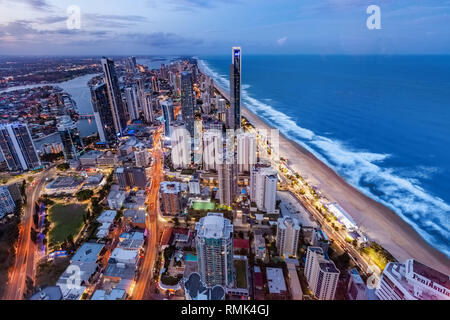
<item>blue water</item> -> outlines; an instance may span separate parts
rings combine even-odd
[[[350,183],[372,198],[391,208],[415,229],[429,243],[450,257],[450,56],[244,56],[242,69],[243,97],[244,104],[282,132],[310,150]],[[218,84],[228,89],[230,56],[205,56],[199,58],[199,65],[215,79]]]

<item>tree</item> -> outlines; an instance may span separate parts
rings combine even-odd
[[[63,172],[68,170],[70,167],[69,163],[61,163],[63,164],[58,164],[57,166],[57,170],[62,171],[63,171]]]
[[[87,190],[82,190],[77,193],[76,196],[78,201],[85,201],[91,199],[93,195],[94,194],[92,190],[86,189]]]

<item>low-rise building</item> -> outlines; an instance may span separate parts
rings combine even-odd
[[[107,198],[108,204],[110,209],[117,209],[117,210],[121,209],[126,198],[127,194],[127,192],[122,190],[111,190]]]
[[[124,217],[133,227],[137,228],[144,229],[146,228],[146,211],[144,210],[129,209],[124,211]]]
[[[357,270],[354,268],[348,271],[349,279],[347,287],[347,294],[349,299],[352,300],[367,300],[367,293],[366,295],[367,288],[366,284],[365,284]]]
[[[179,182],[173,182],[165,181],[160,184],[161,189],[160,189],[162,200],[163,212],[167,215],[176,215],[181,213],[181,202],[180,193],[181,191]]]
[[[277,268],[267,267],[266,270],[266,274],[268,286],[270,297],[272,299],[281,299],[286,298],[287,292],[286,284],[282,269],[281,268]]]
[[[288,275],[289,279],[290,291],[292,298],[292,300],[303,300],[303,292],[300,283],[296,267],[297,266],[293,263],[287,263]]]

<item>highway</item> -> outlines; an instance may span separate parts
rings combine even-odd
[[[9,274],[8,286],[3,298],[5,300],[21,300],[26,290],[26,281],[27,277],[31,278],[34,281],[36,269],[36,254],[37,252],[35,243],[31,239],[31,229],[33,225],[33,216],[35,203],[39,198],[42,189],[46,183],[46,178],[50,178],[57,172],[54,166],[34,176],[35,180],[27,186],[26,192],[27,196],[27,201],[19,228],[19,235],[16,244],[16,252],[15,263]]]
[[[142,300],[146,298],[148,291],[147,289],[153,276],[154,265],[159,251],[158,236],[160,232],[159,219],[159,190],[160,184],[163,178],[163,157],[160,140],[161,136],[161,130],[158,130],[154,136],[153,163],[151,169],[151,175],[152,181],[148,193],[148,213],[146,219],[146,226],[149,233],[149,237],[147,240],[144,256],[140,268],[140,273],[131,293],[131,300]]]

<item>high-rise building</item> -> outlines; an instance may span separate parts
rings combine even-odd
[[[101,61],[104,73],[104,79],[107,87],[108,97],[112,112],[114,125],[117,133],[122,134],[126,127],[127,123],[126,111],[122,101],[119,83],[118,77],[115,70],[114,61],[110,59],[103,57]]]
[[[165,181],[161,182],[160,186],[163,210],[166,215],[178,215],[181,211],[181,199],[180,197],[181,187],[179,182],[173,182]]]
[[[145,90],[144,92],[143,103],[142,109],[143,109],[144,118],[148,124],[153,124],[154,120],[153,104],[154,100],[152,96],[152,92],[149,90]]]
[[[131,73],[135,73],[137,70],[137,64],[136,59],[133,55],[132,57],[128,57],[125,62],[126,72]]]
[[[231,206],[235,199],[237,194],[238,184],[237,165],[236,167],[234,152],[230,151],[225,151],[225,157],[221,164],[218,164],[217,166],[219,185],[219,195],[220,203],[229,206]]]
[[[129,87],[125,88],[125,96],[126,102],[128,109],[128,113],[131,121],[139,119],[139,113],[138,106],[139,108],[138,102],[137,91],[136,87],[132,86],[134,87]]]
[[[259,164],[252,168],[250,174],[250,199],[255,202],[259,210],[265,211],[268,213],[276,213],[276,202],[277,180],[277,172],[272,167]]]
[[[142,147],[135,150],[134,152],[136,167],[147,167],[151,163],[151,159],[150,154],[147,149],[147,148]]]
[[[389,262],[383,272],[377,287],[375,294],[381,300],[450,300],[450,280],[449,275],[443,273],[425,265],[413,259],[409,259],[405,263]]]
[[[116,141],[118,132],[115,125],[114,120],[112,105],[109,101],[106,83],[104,83],[91,87],[91,98],[95,120],[99,134],[100,141],[110,144],[114,143]]]
[[[171,128],[171,147],[172,145],[171,155],[172,161],[174,168],[187,168],[191,163],[192,156],[191,151],[191,138],[189,134],[184,125],[180,124],[174,124]]]
[[[340,271],[336,268],[334,263],[325,257],[322,248],[318,247],[313,247],[309,246],[307,252],[305,270],[305,274],[308,284],[316,298],[322,300],[334,300],[336,289],[338,282]]]
[[[237,136],[237,159],[238,169],[239,173],[250,172],[251,168],[257,163],[257,139],[256,134],[248,133],[239,133]]]
[[[134,188],[136,187],[140,189],[145,189],[147,186],[147,178],[145,168],[139,167],[118,167],[115,171],[115,176],[117,181],[121,188],[128,188],[126,187]]]
[[[230,221],[224,218],[222,213],[215,213],[209,212],[206,216],[200,219],[195,228],[197,232],[196,243],[199,273],[203,282],[208,286],[220,285],[230,287],[234,284],[233,273],[233,227]]]
[[[174,108],[172,100],[168,99],[160,102],[160,106],[162,107],[164,118],[164,132],[166,137],[170,137],[171,135],[170,129],[172,124],[174,121]]]
[[[194,137],[194,98],[192,77],[191,73],[187,72],[183,72],[181,75],[181,109],[184,125],[185,123],[186,128],[192,137]]]
[[[279,255],[292,256],[297,256],[298,243],[299,239],[300,231],[300,226],[297,219],[289,217],[278,218],[277,225],[277,239],[276,243]]]
[[[223,162],[223,144],[222,131],[212,129],[207,131],[203,135],[203,170],[207,171],[212,170],[218,171],[218,165]]]
[[[232,63],[230,67],[230,105],[231,113],[229,119],[227,116],[227,128],[232,129],[239,129],[241,126],[241,57],[242,53],[240,47],[232,47]]]
[[[0,186],[0,219],[1,219],[6,215],[13,212],[15,208],[15,202],[7,186]]]
[[[84,146],[80,135],[78,129],[77,124],[72,120],[70,116],[65,115],[61,117],[58,127],[58,131],[63,145],[63,151],[66,161],[77,161],[82,154],[84,154]]]
[[[5,160],[9,170],[12,171],[32,170],[41,166],[40,160],[36,152],[36,149],[27,125],[19,122],[15,122],[13,123],[0,125],[0,149]]]

